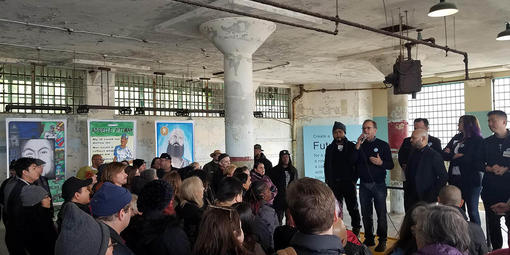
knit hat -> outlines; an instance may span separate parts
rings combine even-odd
[[[161,211],[167,207],[172,200],[173,196],[173,190],[172,186],[168,183],[164,181],[160,180],[155,180],[146,184],[142,189],[139,195],[137,202],[137,207],[140,212],[155,211]]]
[[[346,132],[346,128],[344,124],[340,122],[335,121],[334,125],[333,126],[333,131],[332,129],[333,133],[336,129],[340,129],[344,131],[345,134]]]
[[[224,158],[229,157],[229,155],[225,153],[224,153],[220,154],[220,156],[218,157],[218,161],[220,161]]]
[[[70,254],[77,255],[104,255],[108,247],[110,236],[110,230],[105,224],[95,220],[89,215],[77,207],[77,205],[73,203],[65,203],[63,209],[63,220],[61,226],[61,231],[56,241],[55,248],[55,255],[66,255]]]
[[[84,180],[82,180],[76,177],[71,177],[65,181],[62,186],[62,198],[66,201],[70,201],[73,197],[76,192],[79,192],[82,187],[86,187],[92,183],[92,179],[91,178]]]
[[[132,197],[130,192],[126,188],[120,187],[114,184],[109,182],[105,182],[97,192],[93,196],[90,203],[92,215],[95,217],[108,216],[112,215],[118,212],[131,202]]]
[[[48,196],[48,192],[43,188],[41,186],[33,185],[27,185],[22,188],[22,190],[20,195],[21,201],[23,206],[33,206],[40,202],[46,197]]]

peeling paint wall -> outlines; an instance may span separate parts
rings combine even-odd
[[[352,124],[361,124],[364,120],[372,117],[372,91],[327,91],[325,92],[315,92],[305,93],[301,99],[296,104],[296,142],[295,161],[294,163],[299,172],[299,176],[304,176],[304,163],[303,140],[303,126],[318,125],[333,125],[334,121],[340,121],[347,125]],[[322,87],[310,85],[312,86],[305,86],[305,89],[319,89]],[[299,93],[299,89],[295,88],[293,91],[293,97]]]

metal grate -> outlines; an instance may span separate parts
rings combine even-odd
[[[290,88],[266,87],[259,87],[256,92],[256,111],[262,112],[264,118],[288,119],[289,117]]]
[[[501,110],[507,113],[510,113],[510,77],[505,77],[501,78],[496,78],[492,80],[493,88],[493,109],[496,110]]]
[[[442,146],[445,147],[449,141],[457,132],[458,118],[465,114],[464,93],[464,83],[460,82],[461,83],[446,83],[424,86],[421,91],[422,92],[417,93],[416,99],[412,99],[410,94],[408,98],[408,109],[409,135],[413,129],[413,120],[417,118],[427,118],[429,121],[429,128],[430,134],[441,139]]]
[[[38,65],[0,64],[0,112],[5,112],[5,108],[7,104],[21,105],[26,106],[69,106],[73,107],[84,103],[85,96],[84,85],[86,74],[85,70],[79,70],[44,66]],[[65,110],[37,109],[13,109],[12,112],[19,113],[40,113],[65,114]]]
[[[142,107],[190,110],[223,110],[223,84],[219,83],[210,83],[207,81],[188,81],[156,75],[152,76],[144,75],[116,74],[115,93],[115,106],[123,106],[132,108],[132,114],[135,114],[135,108]],[[172,116],[180,116],[178,112],[174,111],[145,111],[143,115]],[[190,112],[189,116],[219,117],[220,113]]]

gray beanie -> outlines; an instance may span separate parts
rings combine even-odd
[[[35,185],[27,185],[22,188],[20,195],[20,197],[22,202],[22,206],[26,206],[28,207],[33,206],[37,204],[43,200],[44,198],[48,196],[48,192],[43,188],[39,186]]]
[[[75,203],[69,202],[64,205],[63,214],[64,215],[61,227],[61,231],[56,241],[55,248],[55,255],[66,255],[70,254],[77,255],[104,255],[108,247],[110,236],[109,228],[103,223],[97,221],[89,215],[77,207]]]
[[[336,129],[341,129],[345,132],[343,133],[346,133],[346,128],[344,124],[340,122],[335,121],[334,125],[333,126],[333,131],[332,129],[333,133]]]

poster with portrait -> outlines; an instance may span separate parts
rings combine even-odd
[[[95,154],[100,154],[103,158],[105,163],[116,161],[117,162],[121,162],[125,160],[131,163],[136,157],[136,121],[126,120],[88,120],[88,143],[89,147],[88,150],[89,156],[88,154],[89,165],[91,165],[91,157]]]
[[[156,151],[157,155],[161,155],[163,153],[168,153],[172,159],[172,167],[177,168],[181,168],[187,166],[194,161],[194,127],[192,121],[178,121],[180,122],[172,121],[173,122],[155,121],[156,139]]]
[[[63,201],[61,197],[61,186],[65,180],[66,162],[66,120],[52,120],[29,118],[18,119],[18,118],[6,119],[7,157],[7,165],[13,160],[25,157],[37,158],[45,162],[41,176],[47,177],[54,203]]]

